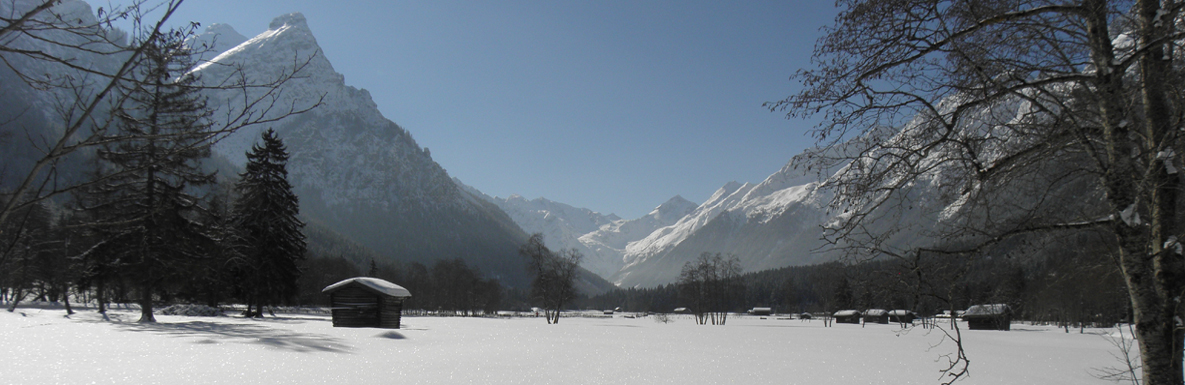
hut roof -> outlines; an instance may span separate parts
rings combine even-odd
[[[888,311],[884,309],[869,309],[862,313],[866,316],[874,316],[872,317],[884,316],[888,314]]]
[[[321,292],[326,293],[336,290],[352,283],[357,283],[362,285],[367,288],[386,295],[394,297],[411,297],[410,292],[404,288],[388,281],[376,278],[366,277],[356,277],[347,279],[325,287]]]
[[[892,316],[904,316],[909,315],[914,313],[910,310],[898,309],[890,311],[889,310],[889,315]]]
[[[834,313],[833,316],[836,317],[854,316],[858,316],[862,313],[856,310],[841,310]]]
[[[1009,311],[1008,304],[983,304],[981,305],[975,305],[966,310],[963,317],[970,316],[988,316],[1003,315]]]

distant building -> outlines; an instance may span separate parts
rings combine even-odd
[[[673,310],[674,313],[681,314],[690,314],[691,312],[688,308],[684,307],[678,307]]]
[[[834,322],[839,323],[844,323],[859,324],[861,317],[861,312],[857,310],[841,310],[833,313]]]
[[[968,322],[968,328],[972,330],[1000,330],[1005,331],[1010,330],[1012,312],[1009,306],[1005,304],[984,304],[971,306],[963,315],[962,319]]]
[[[870,323],[887,324],[889,321],[888,311],[884,309],[868,309],[863,314],[863,323]]]
[[[344,280],[324,288],[322,292],[330,296],[333,327],[369,327],[399,329],[400,325],[403,302],[412,296],[407,289],[382,279],[366,277],[357,277]]]
[[[804,313],[799,314],[799,318],[802,319],[812,319],[813,317],[811,313],[807,312],[802,312]]]
[[[911,323],[917,318],[917,314],[912,311],[908,310],[901,309],[897,309],[889,312],[888,314],[889,322],[906,323]]]
[[[768,307],[755,307],[747,311],[749,314],[754,315],[764,316],[768,316],[772,314],[772,308]]]

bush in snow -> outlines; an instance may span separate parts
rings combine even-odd
[[[216,308],[203,305],[183,304],[175,304],[158,311],[161,315],[202,316],[222,316],[223,314],[221,309]]]

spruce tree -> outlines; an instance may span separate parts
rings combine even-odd
[[[300,275],[299,263],[304,259],[306,244],[302,229],[304,225],[297,217],[299,210],[299,202],[288,181],[286,167],[289,156],[285,146],[271,128],[262,134],[262,143],[255,145],[247,155],[246,169],[240,176],[236,189],[239,195],[234,207],[234,223],[241,245],[242,262],[238,265],[239,287],[248,304],[247,316],[262,317],[263,306],[277,304],[295,294],[297,287],[296,282]]]
[[[210,241],[202,226],[192,218],[200,200],[192,194],[193,187],[214,183],[214,175],[200,169],[200,161],[209,156],[214,135],[208,118],[211,113],[195,84],[197,79],[187,73],[193,66],[192,54],[183,41],[185,33],[175,32],[146,36],[144,56],[132,76],[120,84],[121,102],[113,112],[118,123],[108,135],[110,141],[97,152],[100,162],[98,183],[93,184],[82,199],[83,206],[94,214],[96,221],[92,228],[102,241],[92,252],[111,264],[103,268],[114,270],[138,286],[141,322],[155,322],[152,311],[154,294],[185,271],[185,264],[202,257],[202,251]]]

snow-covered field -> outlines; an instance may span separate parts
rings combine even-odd
[[[229,317],[157,316],[158,324],[137,324],[137,312],[111,311],[108,319],[88,309],[66,318],[62,309],[18,308],[15,313],[0,312],[0,384],[214,384],[218,383],[277,384],[333,383],[338,384],[701,384],[938,384],[944,355],[954,348],[948,341],[933,348],[942,338],[919,328],[903,334],[895,325],[839,325],[825,329],[821,322],[741,316],[731,317],[726,326],[701,326],[685,315],[665,324],[646,318],[563,318],[558,325],[547,325],[542,318],[405,317],[403,330],[332,328],[327,316],[292,314],[258,320]],[[1012,332],[963,331],[972,373],[962,384],[1109,384],[1092,376],[1094,369],[1116,366],[1114,346],[1103,336],[1108,330],[1064,333],[1061,329],[1014,324]]]

